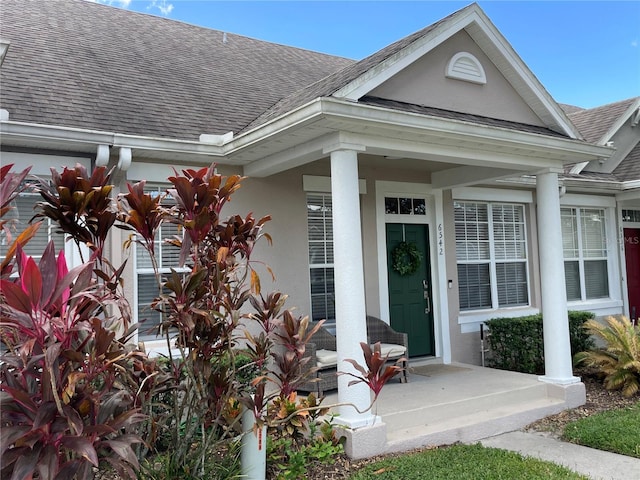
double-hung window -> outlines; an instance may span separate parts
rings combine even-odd
[[[454,217],[455,224],[460,310],[465,311],[492,309],[529,305],[527,250],[524,206],[517,204],[472,202],[456,201]]]
[[[311,316],[313,321],[324,320],[330,325],[335,322],[334,273],[333,238],[332,213],[332,201],[330,193],[307,193],[307,209],[311,300]]]
[[[609,297],[608,266],[608,258],[605,215],[605,209],[594,208],[570,207],[561,209],[565,278],[567,297],[568,301],[582,301]]]
[[[157,338],[158,326],[161,322],[161,313],[151,307],[154,299],[159,296],[159,287],[150,255],[145,248],[140,245],[136,244],[135,256],[137,315],[137,321],[141,323],[138,333],[140,340],[152,340]],[[164,282],[172,268],[178,272],[186,270],[179,267],[179,249],[165,241],[181,234],[177,225],[163,221],[157,232],[154,243],[154,248],[160,280]],[[164,190],[163,188],[147,186],[145,190],[149,193],[160,195]],[[170,205],[173,200],[169,197],[165,197],[162,204]]]
[[[15,239],[28,225],[31,218],[35,215],[36,211],[34,208],[37,202],[43,200],[40,195],[31,191],[26,191],[19,194],[11,204],[12,209],[7,213],[4,219],[10,221],[6,226],[11,230],[11,242],[5,231],[0,231],[0,257],[3,259],[9,246]],[[26,255],[31,256],[38,262],[50,240],[54,242],[56,254],[61,250],[65,250],[65,235],[58,231],[57,224],[48,218],[44,217],[35,220],[42,222],[38,230],[32,239],[28,243],[23,246],[23,250]]]

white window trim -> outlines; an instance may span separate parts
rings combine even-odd
[[[148,173],[147,186],[157,187],[160,193],[173,186],[166,179],[174,173],[172,167],[164,164],[137,164],[133,163],[127,172],[128,182],[134,184],[144,178],[144,174]],[[139,302],[138,287],[139,289],[138,275],[155,274],[153,268],[147,267],[141,268],[137,268],[138,249],[136,244],[131,246],[133,263],[131,261],[133,292],[133,301],[131,302],[132,320],[134,324],[139,321],[138,314]],[[168,355],[169,351],[165,337],[150,338],[142,335],[139,328],[135,334],[135,342],[140,341],[144,343],[146,353],[152,357],[160,355]],[[170,267],[159,268],[160,275],[170,273]],[[180,355],[180,350],[172,347],[171,352],[174,358]],[[189,268],[174,268],[178,272],[188,272]],[[182,166],[175,169],[186,169],[192,167]],[[203,167],[193,167],[197,169]],[[160,181],[155,180],[160,177]]]
[[[601,311],[603,315],[611,315],[621,313],[623,304],[620,263],[619,261],[620,243],[616,224],[619,214],[616,210],[616,198],[593,195],[567,194],[560,198],[560,204],[561,208],[575,207],[580,208],[600,208],[605,210],[605,232],[607,244],[607,261],[609,288],[609,298],[586,300],[567,301],[568,309],[578,310]]]
[[[495,204],[502,204],[523,206],[524,222],[523,220],[524,229],[525,251],[527,255],[524,260],[515,260],[511,259],[499,261],[495,258],[493,229],[489,228],[489,235],[490,257],[488,262],[490,266],[491,297],[493,307],[470,310],[459,310],[458,323],[460,324],[480,322],[492,318],[504,316],[516,316],[514,311],[518,311],[517,316],[524,316],[540,310],[531,307],[531,284],[529,264],[530,260],[529,256],[530,248],[528,237],[526,210],[525,205],[518,202],[506,201],[502,200],[496,201],[481,200],[480,203],[485,203],[490,207]],[[496,274],[496,263],[524,263],[527,282],[527,287],[528,305],[510,306],[499,307],[498,303],[498,288]],[[465,264],[486,264],[487,260],[462,262]],[[519,196],[510,196],[507,194],[504,198],[527,198]],[[488,218],[492,218],[491,211],[488,211]],[[477,200],[458,200],[463,202],[470,201],[479,201]],[[458,264],[456,257],[456,269]]]
[[[480,323],[497,318],[511,318],[534,315],[540,313],[540,309],[529,306],[530,307],[504,307],[497,310],[490,310],[467,312],[461,312],[458,318],[458,322],[461,326],[461,333],[469,333],[477,331],[479,323]]]
[[[307,225],[307,248],[308,276],[307,283],[309,287],[309,309],[311,318],[313,318],[313,298],[311,290],[311,269],[326,269],[330,268],[334,270],[334,282],[335,280],[335,263],[311,263],[309,256],[309,249],[311,242],[308,235],[308,222]],[[308,194],[314,194],[327,196],[327,194],[331,191],[305,190],[305,202],[308,207]],[[335,327],[335,319],[327,319],[325,325],[331,332]],[[327,178],[329,177],[314,177],[320,179]],[[312,185],[318,187],[319,183],[311,184]],[[332,220],[333,218],[333,210],[332,212]],[[308,213],[307,215],[307,223],[308,221]]]

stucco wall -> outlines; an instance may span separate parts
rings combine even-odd
[[[542,122],[525,103],[499,71],[466,32],[462,30],[368,94],[370,95],[409,103],[434,107],[452,111],[468,113],[529,124],[543,126]],[[445,77],[447,64],[453,55],[460,52],[472,53],[481,64],[486,74],[486,84],[482,85]]]

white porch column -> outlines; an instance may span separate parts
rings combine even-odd
[[[538,233],[544,339],[545,375],[539,379],[546,382],[566,385],[579,382],[579,378],[573,376],[567,313],[567,302],[565,282],[558,176],[557,171],[550,170],[536,175]]]
[[[343,360],[352,358],[364,366],[364,357],[359,342],[367,342],[362,242],[357,157],[357,150],[339,148],[331,152],[331,178],[333,217],[334,271],[335,291],[336,331],[338,371],[358,373],[353,366]],[[348,385],[353,378],[342,374],[338,379],[338,402],[354,404],[361,412],[369,407],[371,400],[370,390],[366,384]],[[352,406],[339,407],[338,422],[353,429],[373,424],[374,416],[369,412],[360,415]]]

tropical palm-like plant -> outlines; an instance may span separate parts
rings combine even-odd
[[[634,326],[632,322],[623,316],[619,319],[613,317],[608,317],[605,325],[594,320],[590,320],[585,323],[585,327],[589,333],[602,339],[606,345],[602,348],[578,353],[575,358],[577,364],[597,368],[604,376],[604,385],[609,390],[621,390],[624,396],[631,397],[640,391],[640,326]]]

